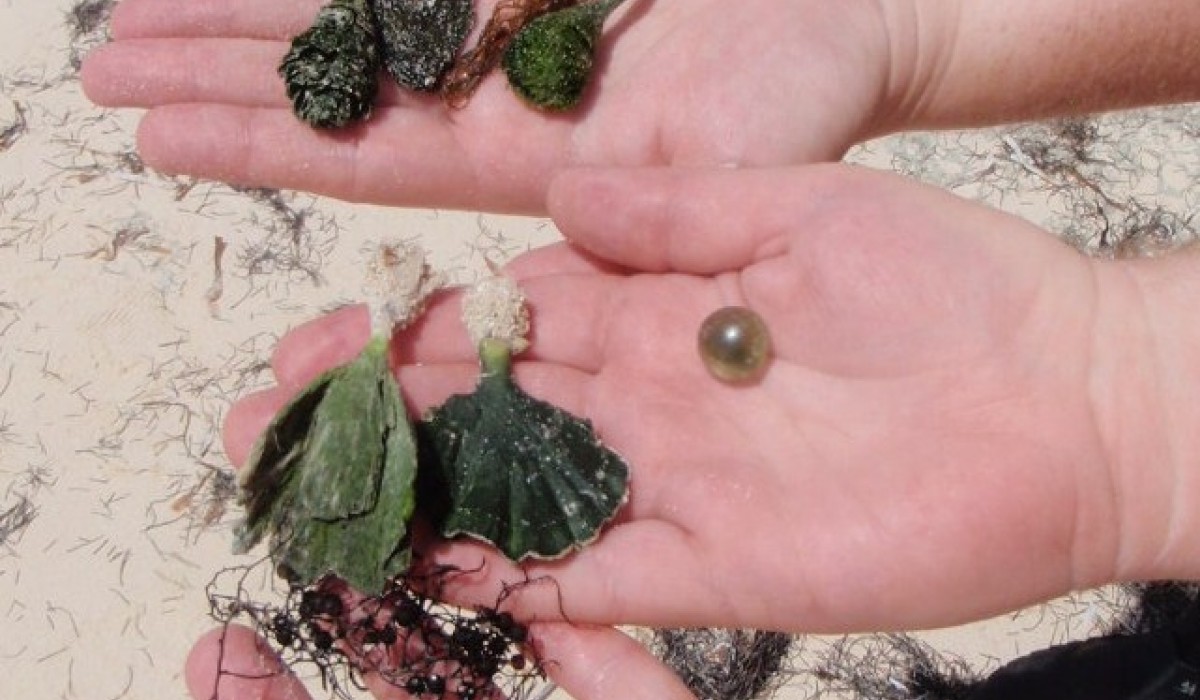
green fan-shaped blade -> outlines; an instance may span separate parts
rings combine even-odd
[[[254,451],[247,478],[243,482],[242,502],[247,506],[247,519],[239,529],[237,549],[245,550],[271,531],[271,557],[278,567],[305,585],[331,572],[361,591],[372,594],[409,565],[407,523],[414,505],[413,485],[416,471],[416,447],[399,388],[387,364],[387,340],[374,337],[356,360],[322,375],[277,416]]]
[[[268,532],[294,491],[295,465],[303,451],[317,408],[330,382],[343,369],[339,367],[324,373],[312,382],[280,410],[254,446],[240,477],[239,501],[246,511],[244,517],[235,530],[235,552],[244,553],[257,544]]]
[[[531,397],[512,382],[508,364],[508,348],[501,343],[485,340],[480,349],[485,371],[474,394],[453,396],[421,425],[427,443],[424,465],[433,470],[448,499],[439,524],[445,536],[464,534],[491,542],[511,558],[555,558],[591,542],[624,502],[628,493],[628,467],[620,457],[600,443],[589,424],[546,402]]]
[[[302,459],[306,465],[321,467],[302,469],[297,486],[297,499],[305,504],[306,511],[312,518],[337,519],[366,513],[375,507],[387,452],[380,436],[381,430],[390,429],[391,416],[386,415],[390,398],[382,385],[394,381],[387,367],[386,352],[364,352],[355,360],[344,366],[328,385],[315,411]],[[337,465],[334,473],[320,465]]]
[[[373,507],[363,513],[329,519],[311,515],[295,522],[294,530],[280,539],[278,561],[305,581],[315,580],[327,572],[334,572],[360,591],[373,593],[382,589],[388,580],[408,568],[410,552],[406,525],[414,507],[413,485],[416,469],[416,452],[414,440],[398,387],[390,372],[384,372],[382,381],[377,384],[377,394],[383,409],[377,437],[382,451],[382,468],[377,492],[378,498]],[[304,473],[329,473],[329,480],[320,479],[328,492],[339,492],[347,481],[333,469],[323,469],[319,466],[329,462],[313,462],[313,468]]]

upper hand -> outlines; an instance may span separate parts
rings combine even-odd
[[[838,159],[851,144],[869,135],[889,78],[889,37],[878,3],[861,0],[745,0],[734,5],[720,0],[633,0],[611,16],[604,35],[598,73],[581,108],[565,115],[547,115],[524,104],[497,74],[487,79],[467,107],[451,112],[435,97],[403,92],[387,79],[374,115],[364,124],[334,132],[317,132],[294,117],[276,69],[291,37],[304,29],[325,0],[193,0],[126,0],[118,5],[112,23],[113,42],[90,55],[83,68],[84,91],[100,105],[149,107],[139,131],[139,148],[145,160],[155,168],[242,184],[308,190],[352,201],[504,211],[541,212],[550,179],[567,165],[771,165]],[[495,2],[481,2],[476,24],[483,24]]]

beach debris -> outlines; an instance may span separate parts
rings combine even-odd
[[[65,18],[69,34],[69,52],[68,63],[72,71],[78,72],[87,53],[108,39],[108,27],[111,14],[118,0],[77,0],[67,12]]]
[[[596,0],[545,14],[533,20],[518,32],[504,54],[504,69],[515,92],[533,105],[547,110],[564,111],[578,104],[590,79],[595,62],[595,54],[604,21],[624,0]]]
[[[419,91],[434,91],[441,77],[461,50],[473,20],[473,0],[372,0],[377,24],[383,63],[387,70],[400,85]]]
[[[847,636],[833,640],[825,649],[808,652],[802,657],[804,666],[795,672],[814,681],[813,697],[860,698],[864,700],[968,700],[979,683],[980,675],[962,658],[940,651],[912,635],[900,633]]]
[[[0,507],[0,548],[11,546],[17,542],[22,534],[37,517],[38,510],[32,500],[21,494],[17,494],[9,500],[13,502]]]
[[[319,11],[311,27],[295,37],[278,70],[285,83],[287,95],[292,101],[294,114],[307,123],[317,128],[336,128],[369,117],[377,93],[380,58],[375,23],[369,0],[333,0]]]
[[[491,543],[512,559],[561,557],[593,541],[628,497],[629,471],[624,461],[599,441],[589,423],[526,393],[512,380],[511,357],[527,345],[524,334],[528,324],[523,298],[515,285],[503,277],[486,280],[464,299],[464,318],[477,345],[482,370],[474,393],[453,396],[419,423],[423,478],[434,484],[443,501],[430,504],[443,536],[467,535]]]
[[[528,627],[497,608],[502,604],[464,609],[438,602],[442,587],[454,577],[472,572],[445,566],[423,574],[408,573],[392,580],[378,593],[364,596],[350,589],[344,581],[329,575],[309,584],[290,586],[280,602],[260,602],[245,584],[254,567],[232,567],[217,573],[207,587],[210,616],[223,624],[227,636],[238,621],[252,628],[259,636],[258,649],[270,650],[286,668],[299,672],[313,668],[331,697],[348,700],[359,697],[363,678],[372,678],[376,689],[384,683],[415,698],[437,698],[447,700],[482,700],[487,699],[532,700],[547,696],[543,662],[529,643]],[[214,688],[220,689],[220,674],[233,674],[221,664]],[[507,584],[503,590],[510,591],[524,583]],[[215,691],[213,700],[226,700]]]
[[[6,151],[28,131],[28,123],[25,107],[19,102],[15,100],[0,101],[0,153]]]
[[[794,637],[785,633],[769,631],[713,628],[693,628],[689,629],[658,629],[654,631],[653,650],[680,678],[699,700],[747,700],[768,696],[781,685],[787,672],[786,664]]]

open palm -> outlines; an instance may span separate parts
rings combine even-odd
[[[532,351],[517,364],[518,379],[530,392],[587,417],[633,468],[632,498],[620,522],[595,545],[564,561],[525,568],[530,576],[553,575],[558,587],[529,587],[510,602],[540,620],[565,614],[576,622],[744,626],[813,630],[909,628],[973,619],[1117,576],[1109,547],[1115,542],[1112,483],[1087,388],[1097,312],[1096,265],[1019,220],[898,179],[834,165],[793,170],[608,172],[566,175],[551,189],[551,212],[569,240],[623,266],[617,269],[566,244],[529,254],[512,267],[531,298],[536,328]],[[354,354],[367,337],[365,313],[350,310],[298,331],[283,342],[275,362],[282,388],[241,403],[232,413],[227,439],[232,457],[239,459],[276,406],[313,374]],[[403,384],[416,410],[471,387],[477,369],[452,304],[441,303],[396,345]],[[708,377],[695,349],[695,332],[706,313],[733,302],[759,310],[772,330],[776,357],[761,383],[730,387]],[[461,592],[493,603],[496,583],[523,575],[492,557],[477,591]],[[484,548],[456,543],[441,555],[470,568]]]
[[[286,187],[322,193],[347,200],[392,204],[534,212],[542,210],[547,184],[564,165],[781,164],[837,159],[851,143],[866,136],[888,80],[889,38],[877,3],[812,0],[746,0],[734,4],[721,0],[631,0],[609,19],[596,82],[577,112],[549,116],[522,103],[499,75],[485,81],[469,105],[458,111],[447,110],[437,98],[403,92],[391,84],[369,122],[337,132],[316,132],[293,117],[276,69],[290,38],[308,25],[323,0],[191,0],[124,0],[113,19],[114,42],[88,57],[83,73],[85,91],[100,105],[150,107],[141,127],[140,148],[145,159],[156,168],[249,185]],[[477,12],[486,19],[494,2],[484,1]]]

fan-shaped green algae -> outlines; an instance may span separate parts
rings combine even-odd
[[[629,470],[622,458],[601,443],[588,423],[528,394],[512,381],[511,358],[527,346],[528,316],[523,295],[511,280],[498,276],[484,280],[463,298],[463,319],[472,340],[478,345],[481,370],[477,386],[472,394],[452,396],[418,425],[422,480],[433,485],[440,511],[435,514],[444,536],[467,535],[490,542],[512,559],[560,557],[594,540],[628,497]]]
[[[589,424],[550,404],[528,395],[511,380],[511,346],[497,339],[484,339],[480,345],[481,375],[474,393],[453,396],[419,425],[422,443],[422,470],[430,470],[429,477],[441,486],[447,502],[439,526],[445,536],[464,534],[491,542],[511,559],[560,557],[593,541],[627,498],[629,470],[623,460],[599,441]]]
[[[431,282],[429,270],[410,248],[384,248],[370,271],[383,293],[373,306],[373,336],[356,359],[321,375],[300,392],[275,418],[256,444],[241,480],[240,500],[247,511],[237,530],[236,551],[245,552],[270,535],[269,557],[294,585],[308,585],[331,573],[365,594],[375,594],[408,569],[411,557],[407,527],[417,507],[434,518],[444,536],[466,535],[492,542],[512,559],[559,557],[594,540],[628,497],[628,468],[621,458],[600,443],[588,423],[526,393],[511,380],[511,356],[524,347],[528,323],[523,297],[513,284],[480,285],[474,315],[464,319],[479,342],[482,372],[475,393],[451,397],[419,426],[420,440],[414,436],[388,357],[389,324],[410,321],[419,302],[438,282]]]

